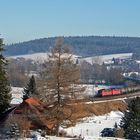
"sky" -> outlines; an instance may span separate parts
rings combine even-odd
[[[4,42],[7,44],[31,40],[39,38],[59,36],[87,36],[91,35],[112,36],[131,36],[140,37],[140,0],[0,0],[0,32],[1,36],[0,37],[4,38]]]

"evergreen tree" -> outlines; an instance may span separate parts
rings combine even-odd
[[[30,97],[36,96],[39,94],[37,92],[35,79],[33,75],[32,74],[31,78],[30,78],[28,83],[24,89],[23,94],[23,100],[25,100],[29,98]]]
[[[128,108],[128,109],[125,113],[123,119],[122,117],[121,125],[120,125],[124,130],[124,134],[125,138],[136,140],[139,140],[140,138],[140,97],[138,97],[134,99],[129,103]]]
[[[9,94],[10,90],[10,85],[9,87],[8,81],[6,76],[6,72],[5,67],[7,63],[6,59],[3,57],[2,52],[4,50],[2,46],[3,46],[3,41],[4,40],[0,39],[0,113],[6,110],[7,109],[8,109],[11,99],[11,95]]]

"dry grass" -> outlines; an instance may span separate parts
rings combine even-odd
[[[93,114],[96,115],[102,115],[108,113],[112,111],[125,111],[127,106],[127,104],[122,101],[109,101],[111,102],[96,103],[92,103],[88,104],[84,103],[79,103],[71,105],[72,111],[73,109],[72,119],[77,120],[78,120],[85,117],[92,116]]]

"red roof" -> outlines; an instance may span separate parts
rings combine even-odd
[[[26,98],[25,102],[30,105],[39,106],[40,106],[40,101],[39,100],[32,97],[31,97],[27,99]]]
[[[27,104],[31,107],[35,106],[33,107],[35,108],[30,108],[33,110],[31,111],[35,111],[32,113],[35,113],[38,117],[39,118],[40,118],[44,125],[48,127],[48,129],[52,129],[54,126],[56,122],[55,121],[51,119],[47,120],[46,117],[42,118],[43,117],[39,117],[43,115],[41,114],[45,112],[40,111],[41,109],[44,110],[44,107],[43,109],[42,104],[40,100],[32,97],[31,97],[27,99],[22,103],[26,103]]]

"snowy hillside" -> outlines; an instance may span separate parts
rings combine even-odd
[[[48,53],[36,53],[32,54],[20,55],[8,57],[9,58],[18,59],[19,58],[23,58],[27,60],[32,60],[39,63],[43,63],[48,60]],[[73,59],[75,60],[80,56],[75,55],[72,55]]]
[[[16,59],[21,58],[23,58],[27,60],[34,60],[36,62],[42,63],[46,60],[48,60],[48,53],[37,53],[33,54],[20,55],[9,57],[10,58]]]
[[[92,57],[88,57],[80,59],[81,63],[83,61],[85,61],[91,64],[94,63],[102,64],[103,62],[107,63],[111,63],[111,61],[113,58],[117,59],[117,58],[121,59],[125,59],[130,58],[132,57],[132,53],[123,53],[119,54],[116,54],[104,55]]]
[[[120,53],[122,54],[117,54],[103,55],[99,56],[89,57],[82,58],[81,56],[73,55],[71,56],[73,56],[73,60],[76,61],[78,58],[79,62],[85,61],[91,64],[94,63],[102,64],[103,62],[106,63],[111,63],[112,58],[116,58],[123,59],[131,58],[132,57],[132,53]],[[43,63],[48,60],[48,53],[36,53],[32,54],[20,55],[8,57],[9,58],[17,59],[20,58],[24,58],[26,60],[32,60],[39,63]]]

